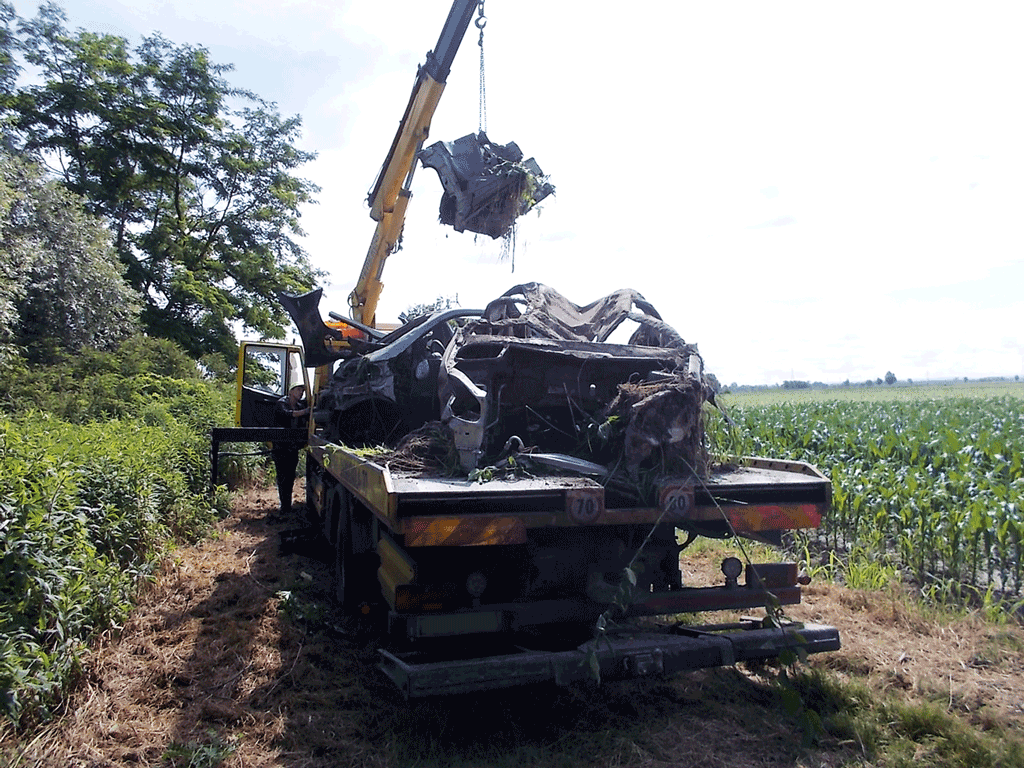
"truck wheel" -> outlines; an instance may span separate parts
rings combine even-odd
[[[351,575],[351,565],[353,558],[351,547],[351,538],[349,532],[349,521],[344,509],[342,514],[338,517],[334,551],[333,593],[335,604],[341,613],[346,615],[352,612],[353,593]]]
[[[380,601],[380,594],[374,590],[377,584],[376,572],[379,564],[373,541],[369,513],[355,501],[345,488],[337,487],[333,489],[332,505],[334,525],[334,559],[333,592],[336,607],[344,616],[359,613],[367,614],[367,607]]]

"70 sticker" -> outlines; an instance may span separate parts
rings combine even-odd
[[[567,490],[565,495],[566,505],[566,511],[571,521],[577,524],[593,524],[605,512],[604,488],[598,487],[596,488],[580,488]]]
[[[660,495],[660,507],[665,513],[666,518],[670,520],[681,520],[687,518],[695,506],[694,489],[692,485],[668,485],[661,488]]]

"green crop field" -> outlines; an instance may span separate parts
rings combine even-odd
[[[926,596],[945,601],[979,596],[987,605],[1012,605],[1021,601],[1023,580],[1021,551],[1024,528],[1024,386],[1013,382],[892,387],[847,387],[811,390],[769,390],[723,396],[724,406],[737,426],[730,431],[719,419],[711,418],[712,442],[724,455],[755,455],[808,461],[833,478],[834,506],[819,530],[801,533],[794,543],[810,566],[858,587],[878,587],[897,579],[915,584]]]
[[[865,386],[861,385],[820,387],[801,389],[788,389],[777,387],[729,393],[722,396],[726,403],[735,406],[834,401],[866,401],[875,402],[914,401],[943,398],[976,398],[1010,396],[1024,399],[1024,383],[1012,381],[970,382],[951,381],[942,383],[911,384],[901,383],[891,386]]]

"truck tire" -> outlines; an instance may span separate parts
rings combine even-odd
[[[373,545],[369,523],[360,513],[365,511],[344,488],[336,487],[337,501],[334,555],[333,594],[336,607],[343,615],[366,614],[365,607],[380,600],[376,575],[379,559]]]
[[[354,609],[353,601],[352,568],[353,555],[351,549],[350,521],[348,511],[344,505],[337,517],[337,523],[334,550],[333,593],[335,605],[344,616],[350,614]]]

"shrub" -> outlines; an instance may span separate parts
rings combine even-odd
[[[44,718],[78,668],[87,643],[96,633],[123,620],[130,609],[139,580],[148,575],[172,538],[195,539],[210,525],[219,509],[205,494],[208,472],[202,438],[190,425],[175,419],[157,426],[120,420],[76,426],[36,412],[0,423],[0,706],[13,721]]]

